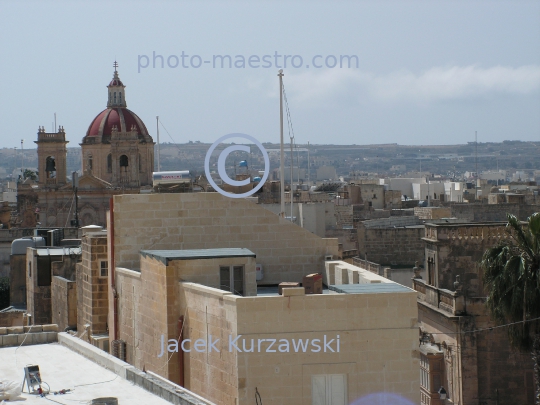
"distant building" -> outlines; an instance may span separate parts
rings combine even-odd
[[[83,174],[78,180],[78,202],[75,202],[74,188],[70,181],[71,174],[67,172],[67,142],[64,128],[60,126],[57,132],[46,132],[44,127],[40,127],[37,136],[38,172],[39,180],[36,185],[26,182],[18,186],[18,227],[33,227],[40,223],[44,226],[68,226],[75,218],[75,209],[78,209],[79,226],[94,224],[105,226],[105,213],[109,206],[110,197],[119,194],[137,194],[142,187],[151,187],[154,167],[154,142],[142,120],[127,107],[124,85],[120,79],[115,65],[113,78],[107,87],[107,108],[98,114],[90,124],[81,144],[82,164],[81,170]]]
[[[420,347],[421,389],[421,404],[441,404],[445,403],[474,404],[478,403],[493,404],[534,404],[533,363],[528,353],[522,353],[511,350],[505,328],[489,329],[496,325],[487,315],[485,305],[486,294],[482,281],[482,273],[478,264],[485,250],[508,236],[505,230],[505,223],[493,224],[426,224],[424,240],[426,277],[413,279],[414,288],[418,293],[419,320],[422,334]],[[440,400],[439,392],[442,387],[447,392],[446,402]]]

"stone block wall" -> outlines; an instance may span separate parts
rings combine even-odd
[[[26,255],[10,255],[10,269],[9,273],[10,283],[10,305],[14,305],[21,306],[26,305]]]
[[[382,265],[392,265],[396,266],[413,265],[416,261],[423,262],[424,254],[424,243],[421,238],[424,236],[424,229],[422,226],[403,228],[367,228],[362,225],[358,227],[358,256],[364,259],[367,255],[367,260]]]
[[[428,219],[436,219],[447,218],[451,217],[451,209],[448,207],[414,207],[414,215],[423,220]]]
[[[116,266],[134,269],[139,267],[139,251],[146,249],[195,249],[218,248],[246,248],[257,254],[257,263],[264,265],[264,278],[259,284],[277,284],[283,281],[299,281],[305,275],[316,272],[322,272],[324,268],[324,259],[326,255],[338,256],[338,240],[321,238],[257,205],[241,199],[231,199],[216,193],[186,194],[123,195],[114,197],[114,238]]]
[[[419,225],[423,222],[416,216],[391,216],[393,217],[378,219],[374,219],[365,221],[361,224],[366,228],[389,228],[409,226]]]
[[[71,281],[59,276],[53,276],[51,287],[52,309],[52,319],[53,323],[58,325],[59,329],[62,331],[69,327],[77,327],[77,294],[76,283],[75,281]]]
[[[353,206],[351,205],[339,206],[341,205],[335,205],[334,210],[335,210],[336,224],[336,229],[342,229],[345,227],[353,227]]]
[[[256,258],[250,257],[230,257],[228,258],[196,259],[194,260],[174,260],[170,262],[167,268],[173,271],[177,274],[179,280],[192,282],[215,288],[220,290],[220,277],[219,270],[220,266],[244,266],[244,296],[257,296],[256,272],[255,268],[256,262]]]
[[[7,347],[43,344],[57,342],[58,326],[54,324],[47,324],[45,325],[22,326],[4,327],[0,327],[0,347]]]
[[[186,361],[190,364],[189,389],[217,403],[245,405],[252,404],[256,386],[261,396],[271,404],[294,405],[312,405],[312,376],[323,374],[345,374],[347,383],[347,403],[368,394],[381,391],[398,394],[419,404],[419,386],[417,350],[418,344],[416,293],[303,295],[299,296],[241,297],[185,282],[182,286],[188,310],[188,328],[191,337],[205,338],[208,330],[221,339],[217,345],[221,353],[188,353]],[[311,352],[311,347],[304,353],[301,349],[295,350],[291,340],[323,339],[326,335],[327,341],[334,339],[331,351]],[[230,333],[241,338],[237,341],[240,351],[229,345],[228,337]],[[340,335],[340,348],[337,352],[336,335]],[[268,339],[277,339],[272,348]],[[280,339],[289,341],[289,352],[286,345]]]
[[[505,221],[507,220],[507,212],[517,216],[519,220],[524,220],[533,213],[540,211],[540,205],[518,204],[453,204],[450,206],[451,210],[451,216],[462,219],[466,219],[471,222]]]
[[[229,336],[237,336],[237,318],[235,301],[227,300],[231,293],[191,283],[180,283],[180,300],[181,313],[186,314],[183,332],[183,339],[191,339],[191,343],[185,347],[192,352],[184,353],[185,374],[184,379],[186,388],[218,404],[239,404],[243,402],[236,402],[240,392],[244,392],[246,381],[238,379],[238,354],[234,351],[229,351],[227,347]],[[198,352],[194,350],[194,343],[198,338],[208,341],[211,334],[212,340],[219,339],[218,352]]]
[[[0,327],[23,326],[24,322],[24,315],[22,311],[14,310],[16,311],[8,311],[4,310],[0,312]]]
[[[84,330],[84,324],[91,324],[87,335],[108,333],[108,266],[106,276],[101,276],[101,262],[108,264],[108,260],[107,239],[106,235],[94,234],[87,234],[82,239],[82,260],[81,264],[77,266],[77,281],[78,317],[77,321],[78,325],[78,330]]]

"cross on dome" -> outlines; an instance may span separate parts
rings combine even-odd
[[[107,107],[127,107],[125,96],[125,87],[119,77],[117,69],[118,65],[116,59],[113,64],[114,69],[114,73],[112,81],[108,84],[108,100]]]

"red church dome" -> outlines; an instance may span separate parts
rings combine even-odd
[[[106,143],[110,142],[110,139],[113,128],[116,127],[119,132],[127,132],[135,128],[141,140],[147,140],[149,136],[148,130],[141,119],[133,112],[126,108],[107,108],[98,114],[94,119],[90,125],[83,141],[83,143],[87,142],[87,137],[92,137],[101,136],[102,142]]]

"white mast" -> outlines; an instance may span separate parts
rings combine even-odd
[[[291,214],[290,221],[293,222],[293,160],[293,139],[292,136],[290,140],[291,144],[290,143],[291,151],[291,157],[290,164],[291,162],[290,175],[290,196]]]
[[[156,116],[157,134],[157,162],[158,170],[156,171],[160,172],[161,171],[160,166],[160,150],[159,131],[159,116]]]
[[[284,75],[281,68],[278,73],[280,89],[280,191],[281,209],[280,216],[284,218],[285,216],[285,202],[284,179],[284,150],[283,127],[283,84],[282,79]]]
[[[25,180],[24,162],[24,149],[23,145],[24,139],[21,139],[21,163],[22,179]]]

